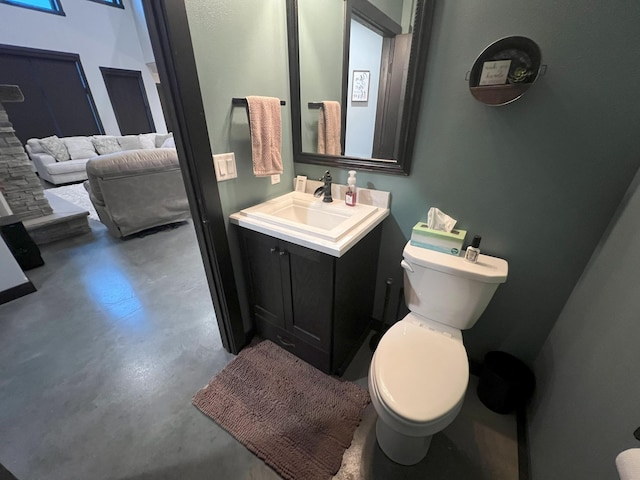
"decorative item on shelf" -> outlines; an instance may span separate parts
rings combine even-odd
[[[491,106],[505,105],[514,101],[522,96],[536,80],[540,76],[546,72],[546,65],[542,65],[542,58],[540,49],[534,41],[528,38],[519,36],[511,36],[499,40],[486,47],[476,60],[468,76],[470,92],[477,100]]]
[[[525,67],[517,67],[514,71],[508,74],[508,79],[509,83],[520,83],[524,82],[534,73]]]
[[[496,85],[505,84],[508,78],[511,60],[500,60],[496,61],[484,62],[481,77],[478,85]]]

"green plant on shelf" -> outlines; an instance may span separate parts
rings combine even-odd
[[[522,83],[528,79],[532,72],[525,67],[517,67],[509,74],[508,79],[510,83]]]

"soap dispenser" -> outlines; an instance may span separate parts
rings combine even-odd
[[[351,206],[356,206],[357,193],[356,180],[355,176],[357,171],[352,170],[347,173],[349,173],[349,177],[347,182],[348,186],[345,195],[345,201],[346,205]]]

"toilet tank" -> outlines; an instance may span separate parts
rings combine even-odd
[[[483,312],[500,284],[506,282],[508,271],[508,263],[502,259],[480,254],[477,263],[468,262],[463,258],[414,246],[408,242],[403,252],[404,259],[401,264],[405,271],[404,280],[404,293],[407,306],[411,311],[430,320],[461,330],[472,328]]]

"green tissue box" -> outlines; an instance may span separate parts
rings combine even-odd
[[[458,256],[461,251],[467,231],[454,229],[450,232],[435,230],[428,228],[426,223],[420,222],[413,227],[410,243],[412,245],[440,252]]]

